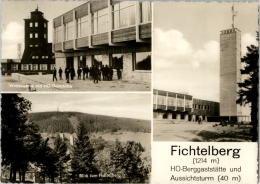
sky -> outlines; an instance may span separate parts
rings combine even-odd
[[[62,93],[38,94],[25,93],[20,95],[31,101],[32,105],[32,112],[37,112],[56,111],[59,109],[60,112],[67,111],[73,111],[94,114],[122,117],[150,120],[151,118],[151,95],[142,93],[141,94],[131,93],[74,93],[66,94]]]
[[[155,89],[158,89],[190,94],[194,97],[208,100],[219,101],[219,48],[219,43],[220,31],[231,28],[232,22],[231,9],[232,3],[204,2],[156,2],[154,6],[153,29],[154,27],[153,42],[153,84]],[[235,26],[241,30],[241,43],[242,55],[246,54],[246,46],[252,44],[256,44],[257,18],[257,3],[234,3],[237,14],[235,18]]]
[[[57,1],[44,0],[38,1],[40,0],[23,0],[17,1],[11,0],[9,1],[5,0],[0,1],[2,11],[0,11],[1,15],[1,21],[2,27],[1,34],[2,40],[2,45],[1,51],[2,49],[1,58],[3,59],[10,58],[17,59],[17,47],[18,43],[22,43],[22,54],[24,47],[24,19],[30,18],[30,13],[36,9],[38,4],[39,11],[41,11],[44,13],[44,17],[49,21],[48,26],[48,41],[52,43],[52,27],[53,23],[52,20],[62,14],[84,3],[83,1],[63,1],[55,0]]]

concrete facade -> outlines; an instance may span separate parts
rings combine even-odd
[[[235,103],[238,97],[237,91],[238,93],[238,84],[241,80],[241,76],[240,72],[241,66],[241,32],[236,27],[231,29],[223,30],[220,35],[220,116],[241,116],[242,114],[241,106]]]
[[[98,0],[96,1],[89,1],[57,17],[53,21],[54,36],[53,39],[53,52],[55,52],[55,61],[57,68],[61,67],[64,71],[66,67],[74,67],[75,71],[79,67],[83,67],[87,65],[91,67],[95,65],[107,65],[114,69],[114,73],[116,73],[116,69],[120,69],[122,73],[122,80],[137,81],[145,81],[149,82],[151,78],[151,2],[145,2],[133,1],[123,2],[111,0]],[[114,55],[120,55],[122,62],[118,65],[115,64]],[[97,55],[100,63],[95,63]],[[68,60],[74,63],[68,65]],[[84,58],[84,62],[82,62],[82,58]],[[97,17],[102,14],[99,18]]]
[[[182,94],[173,92],[158,90],[154,90],[153,93],[153,115],[154,119],[173,119],[187,121],[196,121],[200,118],[205,121],[213,121],[215,120],[211,117],[219,117],[219,103],[217,102],[210,101],[199,99],[194,98],[190,95],[186,94]]]

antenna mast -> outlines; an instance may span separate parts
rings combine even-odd
[[[234,30],[235,26],[235,17],[237,14],[237,10],[236,12],[234,8],[234,4],[233,2],[232,9],[232,27]]]

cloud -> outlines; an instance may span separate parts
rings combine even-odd
[[[172,29],[173,30],[168,30],[164,31],[160,29],[155,29],[154,44],[154,53],[156,60],[160,60],[157,63],[159,68],[167,68],[172,66],[177,63],[181,64],[182,63],[190,64],[194,67],[198,67],[204,63],[214,63],[218,62],[219,58],[219,44],[217,41],[211,40],[207,42],[199,49],[194,49],[191,44],[184,36],[180,31]]]
[[[242,49],[241,47],[242,56],[246,55],[247,50],[247,46],[253,45],[257,45],[256,37],[252,35],[249,33],[244,33],[246,34],[242,34],[241,41],[241,45]]]
[[[183,93],[188,93],[198,98],[213,100],[218,100],[219,96],[219,42],[214,40],[210,40],[202,44],[200,48],[194,48],[191,44],[180,31],[176,30],[168,30],[164,31],[159,29],[155,29],[154,40],[154,45],[153,49],[154,55],[154,87],[160,89],[168,90]]]
[[[17,58],[17,44],[19,43],[23,43],[24,41],[24,30],[23,25],[20,24],[16,22],[10,22],[3,31],[2,34],[1,38],[2,40],[2,50],[1,55],[2,53],[2,58]]]

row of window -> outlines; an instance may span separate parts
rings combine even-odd
[[[32,48],[33,47],[38,47],[38,44],[34,45],[30,45],[28,46]]]
[[[204,105],[194,104],[193,107],[195,109],[206,110],[210,110],[210,106],[208,105]]]
[[[192,108],[192,102],[193,104],[192,100],[189,100],[185,99],[185,100],[181,98],[171,97],[168,96],[166,102],[166,96],[161,95],[157,95],[157,98],[156,95],[155,96],[154,94],[153,99],[155,103],[157,99],[157,104],[160,105],[174,106],[179,107],[184,107],[185,105],[185,108]]]
[[[38,33],[30,33],[30,38],[38,38]],[[47,34],[44,34],[44,38],[46,39],[47,38]]]
[[[48,65],[46,64],[38,64],[40,65],[36,64],[22,64],[21,66],[21,70],[25,70],[23,71],[30,70],[35,70],[33,71],[40,70],[44,71],[48,70]],[[52,71],[53,70],[55,66],[55,64],[51,64],[50,66]]]
[[[76,20],[77,21],[76,36],[78,38],[84,37],[88,35],[91,30],[91,34],[95,34],[107,32],[109,27],[108,24],[109,23],[108,8],[104,8],[106,9],[99,10],[95,12],[90,15],[87,15]],[[136,1],[123,1],[125,2],[120,2],[112,6],[112,29],[116,29],[128,27],[136,25]],[[141,23],[150,22],[152,17],[151,10],[151,2],[141,2]],[[64,36],[65,40],[72,40],[75,34],[73,28],[73,22],[69,22],[65,24]],[[55,43],[62,42],[62,26],[60,26],[55,28]],[[89,28],[90,24],[89,20],[89,16],[91,16],[92,26],[90,30]]]
[[[29,25],[31,28],[34,27],[38,27],[38,22],[30,22]],[[48,27],[47,26],[47,23],[44,23],[44,28]]]
[[[44,59],[48,59],[50,57],[48,56],[43,56],[40,58]],[[32,59],[39,59],[39,56],[32,56]]]
[[[87,56],[89,57],[93,57],[93,59],[88,59],[88,61],[94,61],[91,63],[87,63],[87,59],[86,56],[78,56],[78,66],[82,67],[88,65],[88,66],[95,65],[103,66],[107,65],[115,69],[123,69],[123,67],[124,61],[123,63],[124,58],[124,54],[112,54],[111,57],[112,58],[110,62],[109,60],[109,56],[107,55],[101,55]],[[134,53],[133,56],[133,62],[135,63],[133,67],[133,70],[151,70],[151,53],[149,52],[141,52],[137,53]]]

